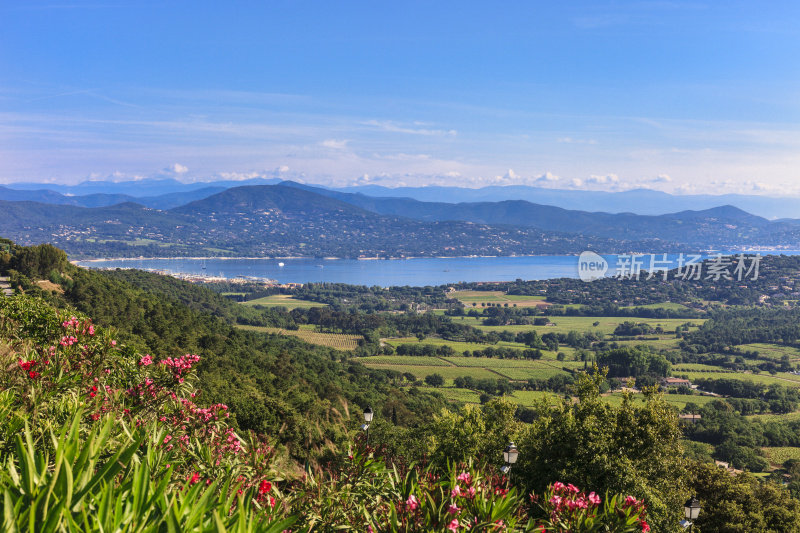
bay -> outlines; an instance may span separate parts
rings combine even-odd
[[[187,275],[229,278],[246,277],[275,280],[280,283],[330,282],[374,286],[408,285],[413,286],[444,285],[459,282],[533,280],[567,277],[579,278],[578,255],[570,256],[467,257],[451,258],[416,258],[396,260],[372,260],[293,258],[282,259],[266,258],[188,258],[110,259],[75,262],[80,266],[92,268],[133,268]],[[615,275],[620,255],[603,255],[609,266],[607,276]],[[679,254],[667,254],[671,269],[678,265]],[[761,255],[776,253],[798,255],[799,251],[760,251]],[[643,260],[643,270],[649,265],[649,255],[637,256]],[[656,254],[656,259],[662,259],[662,254]],[[704,258],[717,254],[703,254]]]

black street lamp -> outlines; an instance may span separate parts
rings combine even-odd
[[[364,409],[363,413],[365,424],[361,426],[361,429],[366,432],[366,439],[367,445],[369,440],[369,428],[374,415],[373,411],[371,407],[368,407]]]
[[[688,528],[690,532],[693,530],[693,523],[698,517],[701,510],[700,502],[693,496],[685,502],[684,509],[685,519],[681,523],[682,527]]]
[[[516,445],[511,441],[506,447],[503,452],[503,456],[505,464],[501,469],[501,472],[505,473],[509,472],[513,464],[515,464],[517,461],[519,453]]]

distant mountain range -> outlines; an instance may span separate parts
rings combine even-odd
[[[286,182],[276,185],[194,188],[152,196],[135,197],[120,193],[94,193],[72,197],[55,191],[0,189],[0,207],[0,235],[25,243],[52,242],[75,254],[86,256],[158,256],[203,255],[385,257],[548,254],[578,253],[588,248],[604,252],[655,252],[752,247],[800,248],[800,220],[771,221],[729,205],[660,215],[616,214],[567,209],[520,200],[489,202],[425,202],[410,198],[376,197]],[[181,183],[172,180],[168,187],[178,187]],[[142,186],[143,191],[152,191],[154,187]]]
[[[316,188],[287,181],[285,184],[329,196],[379,214],[405,217],[429,221],[460,220],[483,224],[532,227],[544,230],[629,240],[656,239],[687,244],[696,247],[728,247],[748,244],[791,241],[795,225],[788,222],[771,222],[732,206],[724,206],[698,211],[688,210],[666,215],[651,216],[628,213],[616,214],[571,210],[519,200],[467,203],[424,202],[408,198],[374,197]]]
[[[493,202],[509,200],[524,200],[537,204],[590,212],[631,213],[646,215],[660,215],[689,210],[700,211],[725,205],[730,205],[770,220],[786,218],[800,219],[800,198],[729,194],[723,195],[675,195],[648,189],[639,189],[620,192],[611,192],[555,189],[517,185],[507,186],[491,186],[476,189],[438,186],[390,188],[374,185],[338,188],[314,187],[348,193],[359,193],[372,197],[409,198],[427,202],[464,203]],[[119,203],[117,195],[125,195],[125,200],[136,198],[138,203],[155,208],[166,209],[204,197],[214,194],[228,188],[251,185],[272,185],[283,181],[278,178],[255,178],[242,181],[224,180],[209,182],[183,183],[174,179],[148,179],[122,182],[88,181],[73,186],[39,183],[17,183],[0,187],[0,200],[22,200],[94,207]],[[168,194],[178,194],[159,204],[161,197]],[[73,199],[59,201],[53,192]],[[31,196],[22,196],[9,191],[24,191]],[[192,196],[186,196],[181,202],[180,195],[192,192]]]
[[[29,202],[0,202],[0,235],[24,244],[50,242],[79,257],[168,256],[254,256],[281,257],[293,256],[382,257],[553,254],[575,253],[587,249],[609,252],[663,248],[677,251],[678,243],[634,241],[577,235],[518,226],[489,225],[458,221],[424,221],[403,217],[382,215],[303,188],[281,185],[233,188],[170,210],[156,210],[129,202],[108,207],[90,208]]]

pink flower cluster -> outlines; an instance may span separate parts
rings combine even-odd
[[[199,356],[192,354],[187,354],[183,356],[175,358],[166,358],[159,363],[170,368],[172,368],[174,377],[181,384],[184,380],[183,375],[189,372],[195,363],[199,362],[200,358]]]
[[[645,506],[643,501],[638,500],[633,496],[629,495],[625,500],[622,506],[624,510],[625,509],[632,508],[641,514],[642,518],[638,521],[643,533],[646,533],[650,531],[650,526],[646,521],[644,517],[644,510]]]
[[[75,336],[74,336],[71,335],[67,336],[62,336],[62,337],[59,344],[64,347],[71,346],[79,341],[78,340]]]
[[[148,353],[141,358],[139,362],[139,366],[148,366],[152,364],[153,364],[153,359]]]
[[[90,319],[86,319],[86,320],[82,322],[78,320],[74,315],[67,320],[61,323],[64,329],[72,329],[77,334],[93,336],[95,335],[95,330],[93,325]]]
[[[593,517],[597,515],[602,500],[595,492],[591,492],[587,495],[574,485],[556,482],[551,485],[549,492],[551,496],[545,501],[549,504],[550,518],[553,523],[574,522],[581,516]],[[617,508],[617,512],[623,514],[627,511],[633,511],[638,517],[638,523],[643,533],[650,531],[650,527],[645,520],[645,504],[632,496],[628,496],[622,504],[621,509]],[[531,494],[531,500],[536,501],[536,496]],[[544,525],[541,530],[544,531]]]

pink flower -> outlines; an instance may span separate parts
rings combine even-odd
[[[556,492],[559,492],[565,489],[566,488],[564,484],[560,482],[555,482],[552,487],[552,490]]]
[[[271,483],[267,480],[263,480],[260,482],[259,489],[259,493],[261,494],[265,494],[271,491],[272,487]]]
[[[623,507],[635,506],[639,503],[638,502],[635,497],[631,496],[628,496],[625,501],[623,505]]]
[[[412,493],[408,498],[405,503],[409,510],[413,511],[417,509],[419,506],[418,500],[416,498]]]
[[[557,508],[559,508],[562,502],[562,498],[557,495],[553,495],[549,501],[549,503],[553,506]]]
[[[577,487],[570,483],[566,487],[569,492],[577,494],[579,491],[579,489]]]
[[[459,485],[456,485],[451,491],[451,497],[454,498],[460,496],[461,496],[461,490]]]
[[[471,485],[472,477],[471,479],[471,474],[467,472],[462,472],[457,478],[458,482],[463,482],[467,485]]]
[[[648,523],[646,521],[642,520],[640,523],[642,530],[643,533],[646,533],[650,531],[650,527]]]
[[[147,354],[140,359],[139,364],[141,366],[148,366],[152,364],[153,362],[152,357],[148,354]]]
[[[470,486],[467,492],[470,499],[474,498],[476,493],[476,490],[474,486]]]
[[[117,342],[116,340],[111,340],[111,346],[116,346]]]
[[[190,486],[198,482],[199,480],[199,473],[195,472],[194,472],[192,476],[188,479],[188,482]]]
[[[454,532],[458,530],[459,526],[459,522],[458,519],[454,519],[448,524],[447,529]]]
[[[455,514],[454,515],[459,513],[461,509],[456,505],[454,504],[450,504],[448,508],[448,513],[453,514]]]
[[[602,502],[600,498],[595,492],[591,492],[588,496],[588,501],[593,505],[598,505]]]

